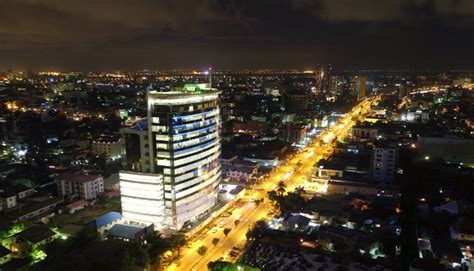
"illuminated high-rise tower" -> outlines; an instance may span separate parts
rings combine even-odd
[[[212,207],[216,203],[218,188],[221,178],[221,170],[219,159],[221,150],[220,143],[220,119],[219,108],[217,99],[220,92],[209,87],[209,84],[189,84],[176,91],[163,92],[153,91],[148,93],[147,142],[145,151],[150,162],[149,173],[121,172],[122,211],[126,219],[146,223],[153,223],[159,228],[180,229],[184,223],[199,217]]]

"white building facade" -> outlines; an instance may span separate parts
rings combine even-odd
[[[87,200],[91,200],[96,198],[100,193],[104,192],[104,186],[103,177],[99,175],[92,175],[81,173],[64,173],[66,174],[61,174],[56,177],[56,181],[58,189],[58,193],[63,196],[77,196],[83,199]]]

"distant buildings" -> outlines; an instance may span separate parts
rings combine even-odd
[[[418,110],[405,110],[407,111],[402,111],[399,116],[399,120],[401,121],[412,122],[417,122],[426,123],[429,119],[429,113],[428,111]]]
[[[221,178],[221,167],[219,162],[220,150],[220,119],[217,99],[220,92],[211,88],[206,84],[187,84],[180,90],[164,92],[153,91],[148,93],[148,112],[147,123],[142,129],[124,130],[126,150],[124,163],[127,170],[120,173],[123,215],[127,219],[143,223],[147,225],[153,223],[158,228],[167,228],[179,230],[185,222],[195,219],[202,215],[214,205],[217,199],[217,191]]]
[[[452,88],[448,88],[445,93],[445,100],[449,102],[459,102],[461,101],[466,102],[470,102],[474,101],[474,96],[473,92],[468,89],[458,87],[454,87]]]
[[[359,76],[358,79],[358,96],[357,94],[358,100],[364,99],[367,95],[367,85],[366,87],[367,81],[367,76]]]
[[[87,200],[95,199],[100,193],[104,192],[104,188],[103,177],[99,175],[87,174],[80,172],[73,173],[66,173],[60,174],[56,177],[56,181],[58,189],[58,193],[62,196],[75,196]]]
[[[309,109],[309,95],[306,93],[295,91],[289,91],[285,93],[285,102],[286,112],[289,113],[300,113]]]

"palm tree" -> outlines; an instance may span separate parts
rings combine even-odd
[[[302,195],[305,191],[303,187],[304,186],[300,186],[296,187],[294,192],[299,196],[301,196],[301,193]]]
[[[280,195],[283,195],[286,190],[286,183],[283,181],[279,181],[277,185],[277,189],[276,189]]]

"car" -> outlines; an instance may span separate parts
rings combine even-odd
[[[213,228],[211,231],[211,233],[216,233],[218,229],[217,228]]]
[[[220,221],[218,225],[220,228],[224,227],[225,226],[225,222],[224,221]]]
[[[220,216],[223,217],[228,217],[232,214],[229,212],[225,212]]]

